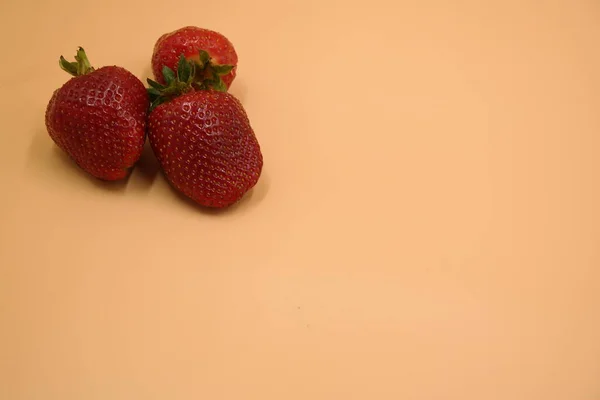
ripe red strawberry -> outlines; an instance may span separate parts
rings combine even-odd
[[[238,201],[258,182],[263,166],[263,159],[260,147],[247,115],[240,102],[231,94],[213,89],[215,81],[208,80],[202,84],[209,88],[205,90],[193,90],[194,63],[186,60],[182,54],[178,67],[177,78],[172,70],[164,68],[167,86],[148,80],[152,87],[148,90],[153,101],[148,121],[148,133],[151,146],[168,181],[180,192],[203,206],[219,208],[226,207]]]
[[[187,26],[163,35],[155,43],[152,59],[152,69],[154,74],[155,80],[162,84],[167,83],[161,71],[165,65],[174,71],[176,69],[181,53],[189,60],[193,60],[205,65],[229,65],[233,67],[226,73],[222,75],[223,82],[228,90],[236,75],[238,57],[232,43],[226,37],[219,33],[211,30],[193,26]],[[208,56],[200,54],[199,49],[204,49]],[[204,76],[200,76],[198,80],[202,81]],[[200,72],[199,68],[196,72]]]
[[[116,66],[106,66],[96,70],[91,66],[83,49],[79,48],[74,62],[68,62],[61,56],[59,63],[62,69],[74,76],[59,89],[55,90],[46,110],[45,121],[48,133],[57,146],[67,153],[81,168],[96,178],[107,180],[118,180],[124,178],[130,169],[140,158],[145,140],[146,128],[146,117],[149,104],[149,98],[143,83],[126,69]]]

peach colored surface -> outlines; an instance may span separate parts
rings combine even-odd
[[[531,1],[333,1],[232,1],[214,2],[108,1],[104,2],[4,0],[0,5],[0,94],[0,183],[0,400],[172,400],[179,399],[236,400],[599,400],[600,388],[600,3],[591,0]],[[42,118],[51,92],[69,78],[57,65],[58,55],[72,57],[78,45],[85,46],[93,65],[121,64],[143,79],[149,76],[153,43],[162,33],[191,24],[218,30],[233,40],[240,57],[238,76],[231,89],[244,103],[264,151],[265,169],[259,184],[243,202],[224,213],[206,212],[181,199],[167,186],[148,150],[127,183],[105,185],[84,175],[50,142]]]

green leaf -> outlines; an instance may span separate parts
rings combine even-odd
[[[193,82],[196,75],[196,62],[192,61],[188,61],[189,70],[189,74],[188,78],[185,82],[189,85],[190,84]]]
[[[224,92],[227,91],[227,87],[219,75],[214,69],[210,69],[208,72],[211,74],[212,78],[210,79],[206,79],[205,82],[205,88],[211,89]]]
[[[68,62],[61,54],[59,61],[59,66],[65,71],[70,74],[74,76],[77,76],[77,62]]]
[[[151,87],[156,89],[159,90],[164,89],[166,86],[152,80],[148,78],[147,81],[147,82]]]
[[[161,94],[160,90],[159,90],[155,88],[148,88],[147,91],[148,94],[152,96],[160,96]]]
[[[217,79],[213,80],[213,81],[211,84],[212,89],[223,92],[225,92],[227,91],[227,87],[223,81],[219,76]]]
[[[192,72],[192,67],[183,54],[182,53],[179,60],[177,73],[178,75],[178,79],[183,82],[187,82],[189,80],[191,72]]]
[[[210,60],[210,55],[205,50],[199,49],[199,58],[202,66],[204,67]]]
[[[166,66],[163,66],[162,71],[164,77],[167,84],[168,85],[172,82],[176,80],[175,75],[172,69]]]
[[[232,65],[228,65],[225,64],[221,65],[212,65],[212,69],[220,76],[226,75],[230,73],[233,70],[234,66]]]

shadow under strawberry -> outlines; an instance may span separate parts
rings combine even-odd
[[[244,197],[235,203],[227,207],[220,208],[203,206],[185,195],[176,188],[166,179],[165,180],[167,185],[172,193],[180,200],[195,210],[203,214],[215,216],[226,215],[233,213],[244,207],[248,202],[249,204],[254,195],[254,188],[249,190]]]
[[[52,156],[60,161],[64,169],[68,170],[75,174],[80,178],[88,181],[97,187],[114,192],[120,192],[124,193],[130,181],[132,170],[129,170],[127,175],[122,179],[114,181],[103,180],[92,176],[79,166],[63,151],[58,146],[53,146]]]
[[[157,176],[160,171],[160,167],[158,161],[154,155],[150,145],[147,140],[145,144],[140,158],[134,168],[132,173],[136,176],[136,180],[138,180],[138,176],[142,180],[145,185],[149,187],[153,184]]]
[[[68,155],[55,145],[49,137],[45,129],[41,127],[33,134],[27,152],[26,170],[28,174],[43,184],[56,187],[57,183],[63,183],[68,182],[73,179],[85,182],[89,182],[91,186],[117,193],[123,192],[128,184],[128,178],[121,181],[107,182],[96,178],[81,169]]]
[[[186,204],[191,208],[203,214],[214,216],[227,215],[238,212],[242,210],[246,211],[250,208],[247,206],[255,206],[262,202],[268,193],[270,188],[269,180],[267,174],[263,172],[260,179],[257,184],[253,187],[238,201],[227,207],[220,208],[206,207],[198,203],[185,195],[172,185],[167,178],[163,175],[163,180],[168,187],[170,192],[181,201]]]

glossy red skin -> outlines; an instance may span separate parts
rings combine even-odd
[[[59,89],[55,91],[46,109],[45,121],[48,133],[57,146],[67,153],[81,168],[93,176],[103,180],[118,180],[127,176],[129,170],[141,156],[146,134],[146,118],[149,101],[145,87],[139,79],[121,67],[110,66],[101,68],[88,74],[72,78]]]
[[[258,182],[263,166],[263,158],[259,144],[241,103],[229,93],[212,91],[197,91],[185,94],[155,108],[151,113],[148,120],[148,129],[149,141],[167,179],[176,189],[202,206],[220,208],[229,206],[237,202]]]
[[[155,80],[163,84],[165,83],[162,71],[163,66],[167,66],[175,71],[181,54],[184,54],[186,58],[198,58],[198,49],[206,50],[216,64],[225,64],[234,66],[233,70],[228,74],[221,77],[228,89],[236,76],[238,57],[233,45],[226,37],[219,33],[211,30],[192,26],[187,26],[161,36],[157,41],[154,47],[152,59],[152,68]]]

